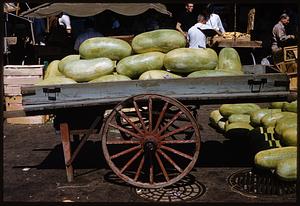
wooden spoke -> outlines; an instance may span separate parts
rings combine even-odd
[[[143,132],[132,122],[128,116],[121,111],[116,111],[132,126],[138,133],[141,133],[139,134],[143,135]]]
[[[140,142],[139,141],[127,140],[107,140],[106,144],[110,145],[113,144],[122,144],[120,145],[125,144],[140,144]]]
[[[134,180],[137,181],[137,180],[140,175],[142,168],[144,164],[144,156],[143,156],[140,163],[137,171],[135,175]]]
[[[121,170],[120,172],[122,173],[131,165],[134,160],[138,158],[138,157],[142,152],[142,150],[138,150],[140,151],[134,155],[126,164]]]
[[[136,150],[141,148],[141,145],[138,145],[136,146],[123,151],[111,156],[111,159],[113,159],[118,157],[129,153]]]
[[[155,153],[156,158],[161,169],[163,173],[166,180],[167,181],[169,181],[169,177],[163,164],[158,154],[159,153]]]
[[[157,133],[160,134],[166,130],[182,113],[182,111],[179,111],[165,126]]]
[[[150,95],[149,97],[149,103],[148,101],[149,105],[148,107],[149,115],[149,120],[148,131],[151,132],[152,130],[152,119],[153,121],[152,117],[153,119],[152,112],[152,105],[153,107],[152,103],[152,99]]]
[[[158,149],[157,152],[158,152],[167,160],[173,165],[175,169],[176,169],[180,172],[183,172],[183,170],[170,158],[167,154],[162,151],[163,150]]]
[[[118,125],[117,125],[110,123],[109,122],[109,126],[113,127],[120,130],[121,131],[126,133],[130,135],[139,139],[143,138],[142,137],[124,128]]]
[[[154,179],[153,168],[153,163],[151,163],[150,167],[149,171],[150,169],[149,179],[150,177],[150,184],[153,184],[154,183]]]
[[[160,114],[155,127],[153,131],[154,131],[154,132],[158,130],[160,123],[161,125],[162,118],[163,118],[168,107],[168,102],[166,102],[161,112],[160,113]]]
[[[162,144],[160,148],[167,150],[181,156],[191,160],[193,159],[193,157],[189,155],[174,149],[163,145]]]
[[[153,188],[163,188],[171,185],[177,182],[191,171],[197,161],[201,144],[199,127],[192,113],[179,101],[170,97],[157,94],[141,94],[127,98],[115,106],[111,113],[107,116],[101,131],[102,145],[102,150],[105,158],[109,166],[120,179],[136,187],[152,189]],[[149,159],[148,154],[144,154],[144,150],[151,150],[152,145],[155,145],[155,151],[149,151]],[[191,146],[192,150],[185,151],[182,147]]]
[[[136,112],[141,123],[144,130],[145,132],[146,130],[146,128],[145,123],[143,119],[140,110],[139,112],[139,107],[136,102],[136,101],[133,100],[133,102]]]
[[[164,144],[186,144],[195,143],[198,141],[194,140],[166,140],[162,141],[159,143]]]
[[[159,140],[163,140],[165,138],[178,133],[190,128],[194,126],[190,123],[191,124],[188,124],[183,127],[181,127],[170,132],[163,135],[159,137]]]

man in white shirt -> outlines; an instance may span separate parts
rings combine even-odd
[[[200,30],[205,29],[210,29],[210,27],[205,24],[206,21],[204,16],[200,14],[197,19],[198,23],[197,23],[188,30],[188,34],[187,36],[189,43],[189,48],[206,48],[206,38],[205,34]]]
[[[63,13],[58,20],[59,21],[59,25],[61,25],[65,27],[67,32],[67,33],[71,33],[71,24],[70,17],[67,15]]]
[[[207,19],[206,24],[208,25],[218,32],[220,32],[222,35],[225,31],[225,30],[222,24],[222,22],[218,14],[215,14],[213,11],[213,6],[210,4],[208,4],[206,8],[205,13]]]

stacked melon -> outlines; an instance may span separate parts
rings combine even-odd
[[[268,108],[261,108],[257,105],[252,103],[238,104],[224,104],[217,110],[212,111],[209,118],[211,125],[223,132],[226,137],[234,139],[238,138],[239,140],[243,139],[251,138],[256,140],[261,139],[267,143],[274,143],[273,145],[269,145],[269,148],[262,149],[255,154],[254,161],[255,165],[260,168],[274,170],[279,177],[284,180],[296,180],[297,174],[297,162],[296,158],[297,154],[296,148],[297,144],[297,100],[290,102],[272,102]],[[267,138],[270,133],[271,139]]]
[[[186,44],[186,39],[181,33],[175,30],[167,29],[161,29],[139,34],[133,38],[131,45],[123,40],[107,37],[97,37],[86,40],[80,46],[79,51],[79,55],[70,55],[60,60],[56,60],[50,63],[46,72],[52,74],[44,77],[46,79],[38,84],[45,84],[87,82],[124,81],[135,79],[145,80],[150,79],[169,79],[185,77],[219,76],[238,75],[244,74],[242,68],[239,55],[234,48],[223,48],[218,55],[215,51],[209,48],[204,49],[184,48]]]

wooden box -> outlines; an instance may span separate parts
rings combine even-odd
[[[10,111],[23,110],[22,102],[21,87],[26,86],[31,86],[33,85],[43,78],[43,65],[5,65],[4,68],[4,87],[5,101],[6,111]],[[45,123],[49,119],[47,115],[38,115],[40,116],[19,117],[7,118],[7,123],[14,124],[41,124]]]
[[[10,96],[21,95],[21,87],[24,86],[29,85],[33,85],[43,78],[43,66],[45,65],[7,65],[5,66],[4,67],[4,92],[5,96]]]
[[[8,118],[6,119],[8,124],[42,124],[46,123],[49,119],[49,116],[47,115],[40,115],[36,116],[20,117]],[[10,111],[23,110],[22,101],[22,96],[20,95],[16,96],[9,96],[5,97],[5,101],[6,111]]]

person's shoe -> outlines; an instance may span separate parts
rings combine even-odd
[[[45,46],[45,43],[44,42],[40,42],[39,45],[41,46]]]

